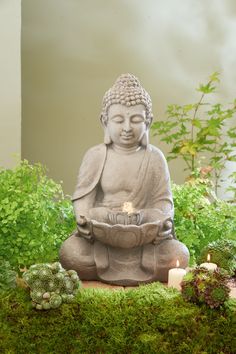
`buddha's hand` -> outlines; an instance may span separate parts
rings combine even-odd
[[[79,215],[77,218],[77,228],[79,232],[80,235],[89,240],[92,240],[91,229],[91,225],[90,220],[85,217],[86,216]]]
[[[163,238],[167,238],[168,236],[168,238],[172,236],[173,223],[171,219],[166,219],[168,220],[165,220],[159,233],[159,237]]]
[[[169,240],[173,239],[173,224],[171,220],[172,219],[168,219],[163,222],[159,231],[157,235],[157,236],[153,242],[154,244],[158,245],[164,240]]]

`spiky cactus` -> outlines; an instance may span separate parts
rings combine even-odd
[[[219,240],[212,242],[205,247],[203,249],[198,260],[198,264],[200,264],[206,261],[208,253],[209,254],[211,255],[211,262],[217,263],[218,267],[225,269],[230,275],[236,276],[236,242],[235,240],[223,239],[219,239]]]
[[[24,273],[23,278],[30,289],[30,293],[32,301],[33,307],[39,310],[45,310],[58,308],[62,303],[68,303],[73,302],[75,296],[78,290],[80,282],[76,271],[72,270],[67,271],[63,269],[59,262],[56,262],[51,264],[46,263],[33,265]]]
[[[182,294],[185,300],[190,302],[199,303],[197,304],[205,303],[212,308],[216,308],[220,306],[229,298],[229,294],[230,290],[227,284],[228,277],[224,271],[217,269],[212,272],[202,267],[197,267],[188,273],[187,273],[183,279],[181,286],[182,290]]]

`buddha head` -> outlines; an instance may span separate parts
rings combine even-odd
[[[105,94],[103,99],[102,108],[101,121],[103,125],[105,133],[104,141],[106,145],[113,143],[122,147],[130,147],[138,145],[146,146],[148,144],[149,128],[151,124],[153,115],[152,114],[152,103],[149,95],[141,85],[139,81],[134,75],[128,74],[122,74],[116,81],[112,88],[109,89]]]

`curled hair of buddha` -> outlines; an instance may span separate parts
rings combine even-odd
[[[127,107],[142,104],[146,107],[146,124],[149,125],[151,124],[153,116],[152,111],[152,104],[151,99],[149,95],[143,87],[142,87],[138,78],[131,74],[127,73],[128,74],[123,74],[119,76],[115,83],[105,94],[103,98],[102,106],[101,121],[103,125],[107,125],[108,117],[107,113],[109,108],[112,104],[121,104],[127,106]]]

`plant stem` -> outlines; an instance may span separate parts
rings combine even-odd
[[[195,108],[192,120],[191,121],[191,140],[193,143],[194,139],[194,127],[193,122],[195,119],[199,108],[202,102],[205,95],[205,93],[202,93],[202,94],[199,101],[198,102],[195,107]],[[196,156],[192,155],[191,160],[191,171],[193,172],[195,168],[195,157]],[[209,84],[213,81],[209,81],[209,83],[207,84]]]

